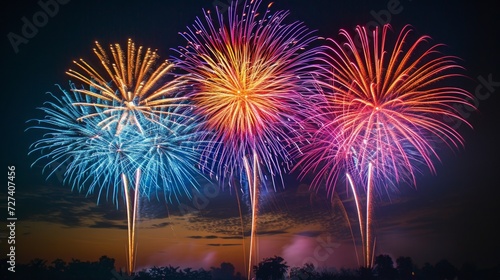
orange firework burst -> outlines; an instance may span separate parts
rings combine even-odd
[[[143,130],[137,119],[137,114],[141,114],[155,122],[155,114],[162,114],[166,108],[180,106],[186,98],[177,96],[183,84],[177,77],[167,82],[167,77],[172,69],[174,64],[165,61],[155,68],[159,56],[156,51],[148,48],[144,51],[142,46],[136,48],[134,43],[129,38],[125,52],[119,44],[110,45],[111,56],[96,42],[95,54],[102,65],[102,69],[94,68],[84,60],[74,61],[74,64],[80,68],[81,72],[70,69],[66,74],[79,80],[89,86],[89,89],[74,89],[74,91],[102,100],[99,102],[76,103],[77,106],[96,106],[106,109],[102,112],[110,117],[102,121],[101,126],[118,125],[117,134],[121,131],[124,125],[132,124]],[[96,116],[93,113],[80,118],[82,119]]]
[[[289,160],[285,147],[291,144],[290,135],[294,130],[299,110],[301,93],[307,89],[307,84],[311,80],[313,51],[303,49],[315,39],[303,24],[299,22],[288,24],[284,23],[288,11],[270,12],[271,3],[262,15],[258,11],[261,1],[245,2],[242,14],[237,11],[237,5],[235,1],[229,9],[227,19],[218,11],[215,20],[210,12],[205,12],[206,26],[199,18],[189,31],[181,34],[188,41],[188,46],[179,48],[180,58],[176,59],[176,64],[188,73],[187,77],[194,86],[193,100],[198,110],[206,118],[206,127],[213,133],[208,135],[213,145],[212,150],[220,166],[218,175],[229,175],[238,170],[243,170],[243,159],[247,156],[256,153],[269,173],[274,176],[281,173],[277,159]]]
[[[294,144],[292,138],[299,123],[303,104],[300,97],[311,85],[315,73],[314,54],[318,51],[314,49],[305,50],[307,46],[316,39],[301,22],[285,23],[288,11],[270,12],[271,3],[261,15],[258,11],[261,0],[243,2],[243,12],[237,12],[238,1],[234,1],[228,11],[226,21],[222,12],[217,11],[215,20],[209,11],[204,13],[206,24],[198,19],[189,31],[181,34],[188,42],[187,47],[181,47],[178,51],[180,57],[176,59],[176,64],[187,73],[186,77],[193,85],[192,99],[199,113],[205,118],[207,131],[207,140],[211,143],[205,154],[213,160],[209,169],[216,171],[219,179],[239,177],[242,183],[246,178],[252,205],[252,224],[248,273],[249,278],[251,273],[258,205],[259,184],[264,185],[268,174],[274,187],[274,177],[281,178],[282,170],[287,170],[290,159],[287,149]]]

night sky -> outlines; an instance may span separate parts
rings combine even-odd
[[[437,174],[431,174],[424,168],[417,178],[417,188],[401,185],[398,191],[379,198],[376,203],[375,223],[377,242],[376,254],[388,254],[395,259],[400,256],[410,256],[420,266],[446,258],[459,268],[466,261],[475,263],[480,267],[498,265],[500,214],[499,166],[500,76],[500,39],[499,10],[491,3],[465,3],[461,1],[421,1],[417,0],[351,1],[347,4],[331,0],[301,1],[276,0],[272,9],[290,9],[289,21],[301,20],[319,36],[337,38],[339,29],[353,30],[356,25],[373,25],[388,19],[397,32],[406,24],[411,24],[417,35],[430,35],[433,43],[443,43],[442,53],[460,57],[466,79],[459,85],[477,96],[478,112],[464,111],[464,118],[473,125],[472,129],[463,124],[458,128],[466,142],[465,147],[454,151],[444,148],[440,150],[441,162],[436,162]],[[15,6],[1,8],[2,49],[1,72],[3,101],[2,112],[2,167],[16,165],[16,260],[23,263],[37,257],[51,261],[58,258],[96,261],[102,254],[115,258],[118,267],[125,267],[126,237],[126,216],[122,203],[118,209],[110,202],[103,201],[97,206],[95,196],[73,192],[56,176],[47,181],[40,165],[29,167],[36,157],[27,155],[29,145],[42,135],[37,131],[26,131],[28,119],[43,117],[37,108],[48,99],[46,92],[60,93],[56,84],[68,89],[68,77],[65,73],[76,58],[95,59],[92,50],[96,39],[104,45],[112,43],[125,44],[129,37],[138,44],[158,49],[161,58],[167,59],[175,53],[170,49],[186,44],[178,33],[186,30],[205,9],[214,10],[214,0],[154,1],[90,1],[72,0],[63,5],[23,43],[15,47],[9,40],[9,32],[22,35],[23,17],[31,21],[34,14],[42,10],[37,1],[17,1]],[[240,272],[244,271],[241,223],[235,191],[204,181],[202,189],[206,196],[194,202],[186,199],[178,203],[167,204],[163,201],[141,201],[140,220],[138,227],[138,268],[171,264],[195,268],[217,266],[224,261],[232,262]],[[317,193],[308,190],[308,181],[297,182],[295,173],[285,177],[285,188],[264,193],[259,226],[259,259],[280,254],[291,266],[300,266],[305,262],[317,261],[319,266],[358,267],[345,212],[355,222],[353,201],[340,187],[338,196],[330,200],[322,190]],[[242,200],[245,246],[248,251],[249,216],[248,203]],[[0,220],[5,224],[7,213],[7,191],[4,187],[0,197]],[[1,258],[6,256],[6,226],[1,226]],[[314,249],[325,244],[334,249],[321,251],[322,258],[314,257]],[[388,7],[396,13],[387,13]]]

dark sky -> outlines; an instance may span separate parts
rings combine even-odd
[[[459,267],[465,260],[486,266],[500,263],[498,234],[500,210],[498,180],[499,137],[500,47],[499,10],[491,3],[466,3],[462,1],[422,1],[416,0],[388,1],[288,1],[275,1],[273,9],[290,9],[290,19],[303,21],[320,36],[336,38],[340,28],[351,30],[357,25],[371,25],[388,20],[397,31],[406,24],[412,24],[417,35],[430,35],[435,43],[444,43],[443,53],[460,57],[467,77],[461,86],[480,97],[476,102],[478,112],[465,112],[464,118],[473,125],[473,130],[464,125],[458,129],[465,138],[465,148],[453,151],[442,149],[441,163],[437,163],[437,176],[425,171],[417,177],[417,190],[402,185],[399,192],[378,201],[376,207],[377,253],[386,253],[395,258],[401,255],[411,256],[420,265],[446,258]],[[173,55],[171,48],[186,44],[178,32],[184,31],[204,9],[214,9],[214,1],[90,1],[72,0],[62,5],[21,44],[14,46],[9,40],[9,32],[22,36],[24,16],[29,21],[42,10],[37,1],[17,1],[14,7],[3,7],[1,11],[2,47],[1,72],[4,100],[2,108],[2,129],[5,141],[2,147],[2,166],[16,165],[16,183],[18,259],[24,261],[37,257],[53,260],[57,257],[97,260],[102,254],[117,258],[123,266],[126,233],[125,214],[109,203],[97,206],[94,198],[72,192],[56,178],[46,181],[39,166],[29,167],[35,158],[27,156],[28,146],[41,135],[30,131],[25,132],[27,120],[41,117],[37,109],[47,98],[46,91],[59,93],[54,84],[69,85],[65,73],[74,59],[92,57],[94,42],[125,44],[128,37],[142,45],[157,48],[162,59]],[[183,214],[177,205],[169,205],[170,218],[163,203],[144,203],[139,265],[178,263],[191,267],[214,266],[224,260],[234,262],[241,271],[241,230],[235,195],[226,190],[221,190],[197,213]],[[290,175],[285,190],[269,194],[262,217],[260,258],[281,254],[293,265],[308,258],[320,240],[332,239],[340,245],[324,264],[339,266],[357,265],[347,228],[338,205],[333,205],[321,194],[308,193],[306,185],[301,185]],[[5,221],[6,193],[3,189],[0,218]],[[1,255],[6,256],[5,239],[1,239]],[[55,249],[60,242],[68,243],[66,247]],[[346,208],[349,212],[352,202],[346,201]]]

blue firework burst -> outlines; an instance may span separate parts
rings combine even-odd
[[[35,120],[37,124],[30,127],[45,132],[42,138],[33,143],[30,148],[30,154],[38,153],[42,154],[32,163],[44,162],[44,173],[49,169],[48,177],[52,176],[57,168],[64,167],[64,183],[79,191],[86,190],[87,194],[98,192],[98,203],[103,196],[117,205],[119,199],[124,193],[122,185],[126,184],[132,189],[139,188],[139,192],[142,197],[158,196],[161,192],[168,201],[177,200],[180,195],[190,195],[192,188],[198,189],[201,175],[197,167],[203,144],[196,140],[202,138],[199,134],[204,132],[198,128],[199,123],[194,116],[189,115],[189,106],[169,107],[166,113],[155,117],[155,122],[151,121],[151,116],[139,116],[137,119],[143,129],[137,129],[137,126],[125,126],[118,129],[116,126],[102,126],[101,122],[109,117],[109,112],[104,113],[102,107],[113,106],[105,101],[82,94],[71,84],[71,91],[60,90],[64,93],[60,97],[50,94],[53,100],[47,102],[40,109],[45,113],[45,119]],[[93,103],[106,106],[74,106],[80,103]],[[95,117],[89,118],[80,118],[90,114]]]

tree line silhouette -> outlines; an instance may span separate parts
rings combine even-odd
[[[479,268],[471,263],[464,263],[459,269],[445,259],[434,264],[426,263],[421,267],[417,267],[410,257],[398,257],[395,263],[389,255],[380,255],[375,258],[374,268],[361,267],[357,269],[318,268],[309,262],[301,267],[290,267],[282,257],[278,256],[263,259],[259,264],[253,267],[254,276],[255,280],[279,280],[283,279],[298,280],[328,279],[337,280],[356,280],[361,279],[386,280],[479,280],[500,279],[500,264],[491,268]],[[45,260],[36,258],[25,264],[17,264],[14,273],[7,270],[8,266],[6,258],[1,261],[2,279],[40,279],[63,280],[149,280],[240,280],[248,279],[235,270],[235,266],[228,262],[221,263],[219,267],[212,267],[208,270],[204,269],[182,268],[173,266],[155,267],[142,270],[130,275],[121,270],[115,270],[115,259],[103,256],[97,261],[92,262],[73,259],[68,263],[61,259],[57,259],[49,263]]]

